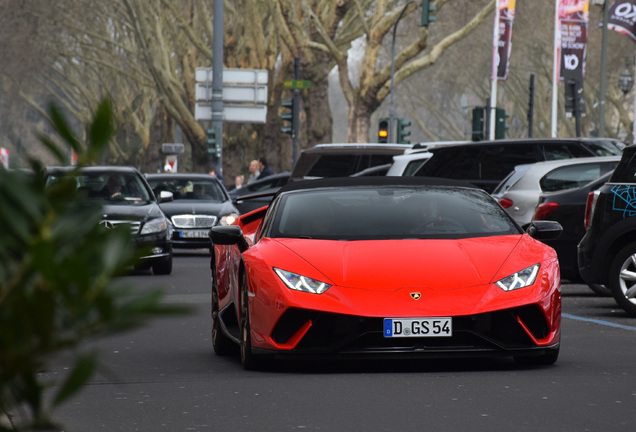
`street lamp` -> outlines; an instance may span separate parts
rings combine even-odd
[[[394,134],[393,127],[395,115],[394,106],[394,84],[395,62],[395,43],[397,27],[399,22],[403,16],[406,11],[407,7],[415,1],[409,1],[403,8],[398,17],[394,25],[393,30],[391,50],[391,72],[390,95],[389,121],[388,130],[388,142],[391,143],[395,142],[394,139]]]

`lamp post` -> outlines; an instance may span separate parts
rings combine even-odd
[[[394,120],[395,116],[394,107],[394,83],[395,61],[395,43],[397,27],[399,22],[402,18],[408,6],[415,1],[409,1],[403,8],[398,17],[394,25],[393,29],[391,51],[391,72],[390,95],[389,121],[388,130],[388,142],[391,143],[395,142],[394,139]]]

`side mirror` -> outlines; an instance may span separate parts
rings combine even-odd
[[[161,191],[159,197],[159,201],[160,203],[173,201],[174,197],[173,193],[169,191]]]
[[[249,245],[243,234],[242,229],[236,225],[229,225],[225,226],[216,226],[212,228],[209,233],[209,236],[213,244],[220,245],[237,245],[241,253],[248,249]]]
[[[563,230],[562,226],[558,222],[554,221],[540,220],[532,221],[527,231],[529,235],[537,240],[541,241],[546,240],[553,240],[559,237]]]

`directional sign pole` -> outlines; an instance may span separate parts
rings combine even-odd
[[[298,150],[299,119],[300,90],[296,87],[293,91],[292,127],[293,125],[292,136],[292,168],[297,160]],[[300,80],[300,62],[299,58],[294,58],[294,77],[295,81]]]
[[[223,124],[223,56],[224,34],[224,0],[214,0],[213,35],[213,69],[212,73],[213,77],[212,86],[212,128],[220,132],[216,135],[216,144],[220,150],[216,168],[217,172],[222,174]],[[214,155],[209,154],[211,169],[213,165]]]

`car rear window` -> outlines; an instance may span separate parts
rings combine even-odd
[[[345,177],[374,166],[389,164],[393,162],[393,155],[366,155],[344,154],[337,155],[322,155],[314,164],[305,177]]]
[[[617,162],[604,162],[602,163],[593,163],[560,167],[553,170],[540,179],[539,184],[543,192],[551,192],[579,187],[585,185],[598,178],[602,175],[612,170],[616,166]]]

